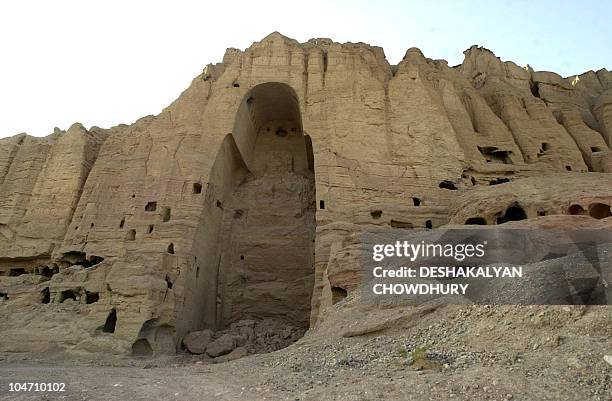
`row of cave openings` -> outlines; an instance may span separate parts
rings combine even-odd
[[[170,221],[172,213],[171,207],[163,206],[159,213],[162,223]],[[144,212],[156,212],[158,209],[158,205],[157,201],[148,201],[144,208]],[[137,229],[130,229],[126,232],[125,239],[127,241],[136,241]],[[201,182],[196,182],[192,184],[192,194],[202,194],[202,189],[203,187]],[[174,243],[169,243],[166,248],[166,252],[169,254],[175,254],[175,247]],[[148,224],[146,230],[146,235],[152,235],[155,229],[155,224]],[[124,228],[126,221],[124,217],[119,224],[120,229]],[[135,195],[131,196],[135,198]]]
[[[167,222],[171,220],[172,211],[170,207],[165,206],[159,211],[160,218],[162,222]],[[127,229],[125,236],[125,241],[136,241],[137,232],[136,228]],[[144,212],[156,212],[158,209],[158,205],[157,201],[149,201],[144,207]],[[192,194],[197,195],[202,194],[203,186],[201,182],[194,182],[192,185]],[[147,235],[152,235],[155,229],[155,224],[148,224],[145,231]],[[174,244],[170,243],[167,247],[166,252],[174,255]],[[123,229],[126,223],[126,219],[124,216],[119,223],[119,228]],[[92,228],[96,225],[92,221],[90,224],[90,228]],[[135,198],[137,194],[132,194],[131,197]],[[75,230],[78,230],[79,226],[75,226]]]
[[[411,229],[416,227],[412,223],[391,219],[389,224],[393,228],[398,228]],[[370,212],[372,219],[376,220],[380,220],[383,214],[383,211],[379,209],[375,209]],[[422,200],[417,197],[412,197],[411,199],[413,206],[417,207],[422,206]],[[432,220],[426,220],[423,228],[431,229],[433,228],[433,224]],[[319,210],[325,210],[325,201],[320,199],[319,204]]]
[[[95,303],[99,301],[99,293],[87,291],[83,289],[67,289],[62,291],[61,291],[57,300],[57,303],[63,303],[69,300],[76,302],[81,302],[87,304],[91,304]],[[47,304],[51,303],[51,295],[49,287],[45,287],[40,293],[40,304]],[[0,293],[0,299],[9,300],[9,295],[6,293]]]
[[[514,164],[512,157],[513,152],[508,150],[502,150],[494,146],[478,146],[477,148],[488,164],[489,163]],[[541,142],[536,155],[538,159],[551,154],[553,148],[551,144],[547,142]],[[591,154],[595,154],[605,150],[598,146],[590,146]],[[564,166],[566,171],[574,171],[571,165],[568,164]]]
[[[596,219],[603,219],[612,216],[611,206],[607,204],[597,202],[589,205],[586,210],[581,204],[572,204],[565,210],[565,214],[570,215],[588,215]],[[503,213],[498,213],[495,218],[496,224],[501,224],[512,221],[518,221],[527,219],[528,216],[525,210],[520,204],[515,202],[508,207]],[[488,225],[487,221],[484,217],[478,216],[467,218],[464,224],[467,225]],[[538,216],[546,216],[548,213],[544,210],[538,211]]]
[[[25,268],[19,267],[11,268],[5,271],[0,271],[0,276],[6,276],[15,277],[27,274],[31,274],[41,276],[47,279],[52,278],[55,274],[59,273],[61,267],[67,267],[77,265],[87,268],[94,266],[104,261],[104,258],[99,256],[93,255],[86,256],[86,254],[82,252],[67,252],[57,261],[51,264],[38,266],[33,268]]]
[[[7,275],[13,277],[29,274],[41,276],[45,278],[44,282],[48,281],[63,268],[78,265],[86,269],[90,268],[104,261],[103,257],[92,255],[87,256],[82,252],[67,252],[62,255],[62,257],[52,264],[44,265],[32,268],[12,268],[7,271],[0,272],[0,275]],[[55,302],[60,303],[70,300],[81,303],[90,304],[95,303],[99,301],[99,293],[87,291],[83,288],[79,287],[78,288],[66,289],[60,292]],[[47,304],[51,303],[51,295],[49,287],[45,287],[40,293],[39,302],[43,304]],[[5,293],[0,293],[0,299],[9,300],[9,295]]]
[[[86,304],[93,304],[98,302],[100,298],[98,292],[91,292],[81,288],[75,289],[67,289],[60,292],[56,303],[64,303],[69,300]],[[117,313],[114,307],[108,314],[106,319],[103,325],[99,327],[97,331],[100,331],[104,333],[114,333],[115,331],[117,320]],[[41,291],[40,295],[42,304],[47,304],[51,303],[51,294],[48,286]]]

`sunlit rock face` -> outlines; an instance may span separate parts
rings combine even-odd
[[[303,44],[275,32],[244,51],[228,49],[221,63],[208,65],[179,98],[158,115],[108,129],[76,125],[41,139],[23,134],[0,140],[0,332],[0,351],[36,351],[55,350],[125,354],[175,353],[186,333],[204,329],[220,331],[260,321],[271,327],[288,327],[289,333],[317,328],[329,308],[356,288],[361,281],[354,265],[357,234],[372,227],[407,228],[435,228],[450,224],[518,225],[529,227],[610,227],[612,196],[612,74],[604,69],[567,78],[503,62],[487,49],[475,47],[466,50],[463,64],[450,68],[445,61],[428,59],[416,48],[409,49],[399,65],[389,65],[381,48],[361,43],[335,43],[328,39],[313,39]]]

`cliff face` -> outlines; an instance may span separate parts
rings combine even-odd
[[[129,353],[135,343],[153,352],[174,352],[187,332],[204,328],[222,329],[242,319],[270,319],[300,328],[315,327],[324,319],[326,309],[355,288],[359,280],[344,240],[373,225],[407,228],[434,228],[449,224],[498,224],[510,207],[521,207],[529,224],[609,226],[612,197],[612,73],[604,69],[568,78],[500,61],[491,51],[476,47],[466,50],[464,63],[451,69],[445,61],[426,59],[418,49],[409,49],[399,66],[390,66],[380,48],[361,43],[338,44],[323,38],[301,44],[275,32],[244,51],[228,49],[222,63],[208,65],[181,96],[159,115],[145,117],[128,126],[87,130],[78,124],[42,139],[22,135],[0,140],[0,280],[1,350],[34,351],[58,348],[74,351]]]

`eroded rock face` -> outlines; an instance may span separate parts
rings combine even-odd
[[[390,66],[381,48],[361,43],[335,43],[328,39],[314,39],[301,44],[275,32],[244,51],[229,48],[221,63],[208,65],[179,98],[158,115],[108,129],[86,129],[78,124],[42,139],[23,134],[0,140],[0,332],[0,351],[41,352],[48,349],[142,355],[177,352],[186,333],[206,329],[235,332],[232,347],[264,342],[257,350],[266,350],[264,335],[258,340],[257,327],[291,327],[288,332],[275,334],[273,350],[294,340],[309,327],[316,330],[333,304],[341,301],[360,283],[353,261],[359,251],[358,234],[369,227],[434,228],[450,224],[497,224],[542,227],[610,227],[611,184],[612,76],[606,69],[567,78],[501,61],[485,48],[466,49],[464,63],[451,69],[444,60],[429,60],[417,49],[409,49],[399,66]]]

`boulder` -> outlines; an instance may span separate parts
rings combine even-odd
[[[194,354],[202,354],[206,351],[207,347],[212,340],[212,330],[204,330],[202,331],[197,331],[187,334],[183,340],[183,342],[188,351]]]
[[[248,352],[245,347],[238,347],[226,355],[220,356],[214,359],[215,364],[216,363],[221,363],[230,361],[238,359],[247,356]]]
[[[209,343],[206,349],[206,353],[212,357],[216,357],[230,353],[236,347],[236,343],[234,338],[230,334],[225,334],[219,338]]]

